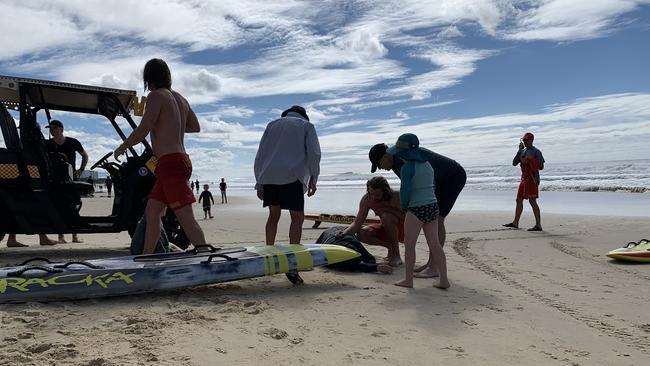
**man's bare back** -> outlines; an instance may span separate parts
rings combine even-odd
[[[153,115],[149,118],[156,118],[151,129],[151,138],[154,155],[158,158],[165,155],[173,153],[185,153],[184,144],[184,136],[185,132],[198,132],[199,124],[196,116],[190,107],[186,99],[176,91],[165,89],[156,89],[149,94],[147,104],[147,108],[143,117],[143,121],[148,118],[147,113],[151,105]]]

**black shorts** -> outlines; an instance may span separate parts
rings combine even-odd
[[[444,218],[449,214],[454,205],[457,198],[464,187],[466,182],[466,172],[462,169],[442,184],[436,183],[435,193],[439,208],[439,215]]]
[[[286,209],[294,211],[304,211],[304,198],[303,185],[298,179],[295,182],[283,185],[263,184],[263,207],[272,206],[279,206],[283,209]]]
[[[211,206],[203,206],[203,210],[207,212],[208,211],[211,209]]]

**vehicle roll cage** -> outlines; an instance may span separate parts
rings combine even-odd
[[[139,105],[135,91],[98,87],[76,84],[6,76],[0,75],[0,101],[7,109],[16,110],[20,113],[19,123],[21,140],[24,134],[29,135],[29,131],[40,130],[34,117],[41,109],[46,113],[48,123],[51,119],[50,110],[55,110],[80,113],[101,115],[107,118],[122,140],[128,138],[115,120],[119,114],[125,119],[133,130],[137,127],[130,114],[129,110],[141,111],[143,105]],[[151,152],[151,147],[147,140],[142,141],[146,151]],[[139,156],[132,146],[129,150],[133,156]],[[17,148],[22,148],[22,143],[18,142]]]

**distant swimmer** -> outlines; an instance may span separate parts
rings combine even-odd
[[[536,222],[534,226],[528,229],[528,231],[542,231],[540,209],[537,203],[539,196],[539,191],[540,177],[539,170],[543,170],[545,161],[541,151],[533,146],[534,136],[531,132],[527,132],[522,137],[516,154],[511,165],[515,166],[520,165],[521,171],[521,179],[517,193],[516,202],[515,216],[512,222],[502,225],[505,227],[518,229],[521,215],[523,211],[523,200],[527,198],[533,211]]]
[[[211,213],[211,205],[214,204],[214,200],[212,195],[210,191],[209,190],[209,186],[208,184],[204,184],[204,191],[200,194],[198,202],[201,203],[202,201],[202,205],[204,213],[204,219],[212,219],[213,217]]]
[[[228,203],[227,198],[226,191],[227,187],[227,183],[226,183],[224,178],[221,178],[221,182],[219,184],[221,195],[221,202],[222,204],[226,203],[227,204]]]

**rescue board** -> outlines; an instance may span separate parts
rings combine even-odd
[[[358,253],[342,246],[322,244],[256,246],[224,249],[207,246],[208,250],[141,255],[56,263],[43,258],[34,258],[26,261],[17,266],[0,268],[0,303],[19,303],[33,301],[42,302],[92,298],[133,294],[187,288],[197,286],[272,275],[282,273],[309,270],[314,267],[342,262],[358,257]]]
[[[304,217],[305,220],[314,221],[312,228],[318,228],[322,222],[342,224],[350,225],[354,221],[355,217],[354,215],[347,215],[325,214],[305,214]],[[367,218],[364,222],[365,224],[380,223],[380,219],[376,218]]]
[[[611,251],[606,254],[608,257],[623,261],[646,262],[650,262],[650,241],[647,239],[642,239],[637,242],[630,242],[625,246]]]

